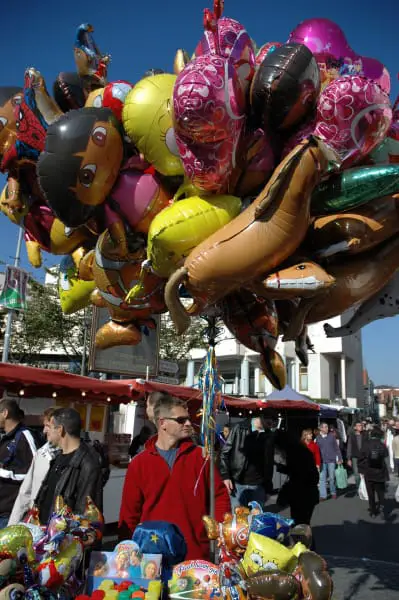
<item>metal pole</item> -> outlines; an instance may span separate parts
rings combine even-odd
[[[212,519],[215,519],[215,429],[213,429],[211,433],[211,444],[209,457],[210,463],[210,515]],[[216,541],[212,540],[210,543],[210,559],[213,564],[216,559]]]
[[[4,337],[4,343],[2,355],[2,362],[7,362],[9,353],[11,338],[12,323],[15,311],[9,310],[7,315],[6,326]],[[14,259],[14,266],[19,267],[20,263],[20,259],[22,243],[24,231],[22,228],[19,228],[15,258]]]
[[[82,353],[81,370],[81,375],[84,376],[86,371],[86,357],[87,337],[87,331],[88,329],[86,319],[86,308],[84,311],[84,334],[83,349]]]

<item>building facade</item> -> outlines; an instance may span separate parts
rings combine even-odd
[[[278,342],[276,349],[282,356],[286,365],[287,383],[299,392],[316,400],[327,401],[353,408],[363,408],[365,404],[363,377],[362,344],[361,332],[341,338],[326,338],[322,322],[309,326],[309,336],[314,347],[314,353],[309,351],[309,363],[307,367],[303,366],[296,355],[293,342]],[[260,369],[259,355],[238,342],[225,328],[216,349],[219,370],[223,380],[223,391],[228,394],[263,398],[271,392],[273,388]],[[188,359],[180,364],[180,372],[185,374],[184,384],[192,386],[198,382],[198,372],[206,351],[194,349]],[[333,327],[339,327],[348,320],[350,315],[348,314],[328,320]]]

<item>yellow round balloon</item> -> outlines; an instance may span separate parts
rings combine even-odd
[[[28,561],[32,563],[35,559],[35,555],[33,547],[33,539],[31,531],[25,525],[19,524],[21,525],[14,525],[3,528],[0,532],[0,554],[5,558],[16,558],[20,550],[24,549],[27,554]]]
[[[184,173],[177,146],[173,126],[172,92],[176,79],[176,75],[166,74],[161,74],[147,77],[138,82],[125,98],[122,116],[123,125],[126,133],[148,162],[160,173],[167,176],[183,175]]]
[[[179,264],[196,246],[239,214],[241,209],[241,200],[237,197],[225,195],[204,197],[195,196],[179,201],[166,208],[154,218],[151,223],[148,235],[147,256],[155,273],[161,277],[168,277],[172,274]]]
[[[92,107],[101,108],[103,105],[103,100],[104,88],[98,88],[89,93],[85,103],[85,107]]]

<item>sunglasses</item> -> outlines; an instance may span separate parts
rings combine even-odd
[[[180,416],[182,417],[163,417],[164,420],[171,420],[181,425],[183,425],[187,422],[191,422],[191,421],[190,417]]]

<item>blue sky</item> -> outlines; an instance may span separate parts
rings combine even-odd
[[[180,0],[137,2],[85,1],[51,2],[47,0],[20,0],[16,2],[7,2],[2,10],[2,32],[0,38],[0,54],[2,61],[0,72],[0,85],[22,85],[24,69],[32,65],[42,72],[50,89],[59,71],[74,71],[73,45],[76,26],[84,22],[93,23],[95,30],[94,37],[101,50],[112,55],[112,62],[109,71],[109,80],[126,79],[135,83],[149,67],[157,67],[172,72],[175,49],[182,47],[192,52],[202,33],[202,9],[212,3],[208,0]],[[286,41],[291,30],[304,19],[312,17],[327,17],[338,23],[344,31],[352,48],[361,54],[377,58],[383,62],[391,73],[393,99],[399,92],[397,73],[399,69],[399,39],[398,34],[399,0],[336,0],[332,2],[317,3],[309,0],[287,0],[280,2],[225,0],[225,14],[242,22],[258,45],[270,41]],[[364,358],[371,377],[376,383],[399,384],[399,374],[397,366],[397,340],[399,336],[399,317],[376,322],[363,330]],[[6,262],[13,258],[18,229],[0,215],[0,260]],[[45,264],[49,266],[58,261],[46,254]],[[24,250],[22,265],[29,268]],[[43,270],[34,272],[37,278],[43,277]],[[0,185],[4,184],[4,178],[0,176]]]

